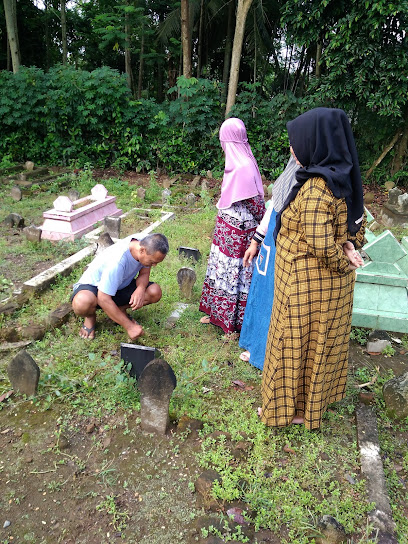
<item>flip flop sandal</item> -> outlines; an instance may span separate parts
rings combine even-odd
[[[96,325],[93,325],[95,326],[89,328],[84,325],[82,325],[81,329],[88,333],[88,337],[81,337],[86,340],[88,339],[93,341],[94,337],[92,338],[89,337],[90,333],[92,333],[95,329]]]
[[[249,351],[245,351],[241,353],[239,357],[242,361],[247,362],[249,362],[250,358],[250,353]]]

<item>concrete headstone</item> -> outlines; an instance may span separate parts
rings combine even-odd
[[[108,190],[101,184],[97,184],[92,188],[91,193],[92,197],[96,199],[97,200],[104,200],[108,195]]]
[[[188,206],[194,206],[194,205],[196,201],[196,197],[194,193],[190,193],[188,194],[187,194],[185,198],[186,198],[186,202]]]
[[[33,171],[34,169],[34,162],[30,161],[26,161],[24,165],[24,168],[29,171]]]
[[[54,209],[58,211],[68,212],[72,212],[73,208],[73,203],[68,196],[59,196],[53,203]]]
[[[193,178],[191,185],[191,189],[192,187],[193,189],[197,187],[201,179],[201,176],[197,175]]]
[[[193,268],[184,267],[178,270],[177,279],[180,290],[181,296],[188,299],[192,297],[192,290],[194,285],[196,281],[196,273]]]
[[[20,229],[24,228],[24,221],[23,217],[16,213],[11,213],[5,218],[3,222],[5,225],[9,227],[20,228]]]
[[[36,242],[40,242],[41,240],[41,229],[33,225],[24,228],[23,231],[28,241]]]
[[[162,191],[162,204],[165,205],[165,204],[169,204],[170,200],[171,192],[171,190],[167,188]]]
[[[114,244],[113,240],[108,232],[103,232],[99,237],[97,243],[97,248],[95,254],[96,255],[97,255],[107,248]]]
[[[391,346],[391,338],[386,331],[376,330],[369,333],[366,348],[367,352],[374,353],[381,353],[387,346]]]
[[[137,190],[137,197],[142,200],[146,199],[145,198],[146,193],[146,189],[142,187],[139,187]]]
[[[400,419],[405,419],[408,415],[408,371],[402,375],[395,377],[385,383],[383,387],[383,394],[387,412],[393,417]]]
[[[119,217],[113,217],[109,216],[104,218],[104,228],[105,232],[109,233],[112,238],[120,238],[121,218]]]
[[[398,197],[403,193],[396,187],[391,189],[390,189],[388,193],[388,203],[393,206],[399,205],[398,204]]]
[[[40,374],[40,370],[34,359],[29,354],[29,353],[23,350],[14,357],[8,365],[7,372],[9,378],[13,389],[17,390],[21,393],[30,396],[35,395],[37,391]]]
[[[74,202],[80,198],[80,192],[74,189],[70,189],[68,192],[68,198],[73,202]]]
[[[170,424],[169,411],[169,405],[170,399],[177,382],[174,372],[170,365],[164,359],[153,359],[145,368],[141,374],[138,382],[140,394],[141,410],[141,425],[143,430],[160,434],[166,434]]]
[[[22,193],[21,189],[17,186],[13,186],[11,190],[10,195],[14,201],[20,201],[22,198]]]
[[[206,177],[210,179],[214,178],[213,177],[212,171],[208,170],[206,173]]]

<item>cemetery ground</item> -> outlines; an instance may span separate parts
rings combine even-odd
[[[120,343],[128,341],[122,329],[99,312],[95,340],[86,342],[78,336],[80,321],[71,314],[66,322],[25,348],[42,369],[37,396],[28,399],[16,393],[0,402],[0,513],[0,544],[31,542],[36,544],[71,543],[98,544],[123,541],[130,544],[234,542],[300,544],[318,542],[318,521],[324,515],[331,515],[343,526],[348,544],[373,544],[378,541],[366,517],[373,505],[369,504],[356,441],[355,408],[360,404],[359,385],[365,384],[373,394],[372,407],[377,415],[382,459],[399,544],[408,542],[407,478],[408,474],[408,422],[391,420],[385,411],[381,387],[390,377],[408,371],[408,337],[393,333],[393,349],[376,357],[365,352],[366,329],[353,329],[350,357],[350,373],[346,399],[330,407],[319,431],[309,432],[299,425],[281,429],[266,428],[259,420],[255,411],[260,404],[260,371],[239,360],[238,340],[227,338],[216,327],[200,324],[198,306],[216,213],[210,199],[215,193],[215,183],[208,182],[207,189],[192,188],[193,179],[178,179],[172,187],[175,220],[164,223],[159,230],[169,238],[170,252],[164,262],[152,270],[152,278],[162,286],[163,297],[159,304],[132,313],[146,331],[137,343],[158,348],[177,376],[177,385],[170,403],[171,430],[166,436],[151,435],[140,430],[140,396],[134,380],[128,377],[120,358]],[[19,229],[4,229],[2,225],[0,248],[2,299],[21,282],[82,246],[86,242],[28,243]],[[1,330],[35,323],[66,301],[87,260],[12,314],[0,316]],[[162,180],[152,176],[139,176],[125,182],[112,176],[101,181],[117,199],[117,206],[125,211],[135,206],[147,208],[162,195]],[[18,203],[9,199],[10,185],[1,186],[2,219],[12,211],[39,226],[43,210],[49,209],[60,192],[57,181],[46,190],[35,188]],[[190,300],[181,300],[176,273],[182,265],[194,268],[198,277]],[[0,398],[10,390],[6,367],[17,351],[0,351]],[[96,182],[87,170],[70,181],[85,196]],[[179,257],[177,249],[180,245],[198,248],[203,257],[198,263]],[[175,325],[167,329],[167,319],[179,301],[189,304]],[[125,227],[135,232],[157,218],[155,212],[140,226],[135,215]],[[196,193],[196,205],[183,207],[185,193]],[[145,185],[148,201],[137,201],[136,188]],[[4,267],[3,263],[9,253],[14,256]],[[213,481],[211,493],[203,491]]]

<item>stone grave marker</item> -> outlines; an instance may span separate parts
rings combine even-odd
[[[24,168],[28,171],[33,171],[34,169],[34,162],[30,161],[26,161],[24,165]]]
[[[27,240],[34,242],[40,242],[41,240],[41,229],[33,225],[31,225],[24,228],[23,231],[26,236]]]
[[[68,198],[73,202],[74,202],[80,198],[80,194],[77,190],[73,189],[70,189],[68,192]]]
[[[182,256],[187,258],[191,258],[196,261],[197,261],[201,258],[201,254],[199,250],[198,249],[185,246],[180,246],[178,249],[179,252],[179,256]]]
[[[16,213],[11,213],[5,218],[3,222],[6,226],[11,227],[19,228],[20,229],[24,228],[24,221],[23,217]]]
[[[176,377],[172,368],[164,359],[152,359],[147,365],[141,374],[138,382],[140,394],[141,410],[141,425],[143,430],[164,435],[167,431],[170,423],[169,412],[169,404],[171,396],[177,384]]]
[[[119,239],[120,237],[121,219],[120,217],[115,217],[109,216],[104,218],[104,228],[105,232],[109,233],[112,238],[116,238]]]
[[[212,171],[210,170],[209,169],[206,173],[206,177],[210,179],[214,178],[213,177]]]
[[[125,343],[121,343],[121,359],[127,364],[131,363],[131,367],[129,371],[130,376],[138,379],[148,363],[159,356],[159,353],[156,348],[133,344]]]
[[[188,299],[192,297],[192,290],[194,285],[196,281],[196,274],[194,269],[188,267],[184,267],[178,270],[177,279],[180,290],[181,296]]]
[[[408,226],[408,194],[404,193],[395,187],[388,191],[388,200],[383,206],[381,218],[384,225],[390,227],[399,225],[405,228]]]
[[[40,370],[34,359],[29,354],[29,353],[24,350],[20,352],[12,359],[7,368],[7,373],[13,389],[18,390],[19,392],[28,396],[32,396],[36,394],[40,375]]]
[[[164,205],[169,204],[171,194],[171,190],[167,188],[162,191],[162,204]]]
[[[383,394],[387,413],[392,417],[398,419],[403,419],[408,417],[408,371],[401,376],[395,377],[385,383],[383,387]]]
[[[97,243],[97,248],[95,254],[96,256],[107,248],[114,244],[113,240],[108,232],[103,232],[99,237]]]
[[[194,206],[194,205],[196,201],[196,197],[194,193],[190,193],[186,195],[185,199],[188,206]]]
[[[201,184],[201,189],[203,192],[207,192],[208,190],[208,184],[206,180],[203,180]]]
[[[142,200],[146,199],[145,198],[146,193],[146,189],[142,187],[139,187],[137,190],[137,197]]]
[[[193,189],[197,187],[201,179],[201,176],[197,175],[196,175],[193,179],[191,183],[191,188],[193,188]]]
[[[10,195],[14,201],[20,201],[22,198],[22,193],[21,189],[17,186],[13,186],[11,190]]]

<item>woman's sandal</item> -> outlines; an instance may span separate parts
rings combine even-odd
[[[242,361],[247,362],[249,362],[250,358],[250,353],[249,351],[245,351],[241,353],[239,357]]]

